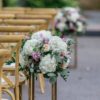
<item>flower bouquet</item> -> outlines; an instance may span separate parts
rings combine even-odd
[[[56,81],[59,74],[65,81],[67,78],[69,70],[68,72],[68,66],[70,62],[70,57],[71,49],[70,51],[71,40],[63,41],[60,37],[56,36],[52,36],[50,31],[46,31],[44,30],[33,34],[31,38],[32,39],[30,39],[25,42],[21,51],[20,58],[20,66],[21,64],[20,70],[23,70],[26,74],[27,78],[28,77],[34,73],[36,76],[39,73],[43,73],[44,77],[49,79],[51,83],[57,82]]]
[[[84,17],[80,14],[79,9],[70,7],[65,7],[67,8],[64,8],[60,11],[58,13],[55,18],[55,30],[57,31],[58,35],[66,34],[67,35],[75,33],[79,34],[80,33],[85,33],[86,29],[86,22]]]

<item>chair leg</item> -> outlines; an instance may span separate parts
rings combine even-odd
[[[15,89],[15,100],[20,100],[19,97],[19,89],[18,85]]]
[[[16,100],[16,89],[14,87],[14,91],[15,99]]]
[[[77,35],[75,34],[74,38],[75,42],[74,49],[74,68],[77,68],[77,43],[78,45],[77,40]]]
[[[45,81],[43,75],[44,74],[40,74],[38,75],[40,87],[42,93],[46,92],[45,91]]]
[[[35,83],[34,76],[31,76],[29,79],[29,90],[28,88],[29,92],[28,90],[29,94],[29,100],[35,100]]]
[[[15,97],[12,93],[12,92],[7,89],[2,90],[5,92],[6,92],[11,96],[12,100],[15,100]],[[0,100],[1,100],[1,99],[0,98]]]
[[[22,85],[19,85],[19,99],[22,100]]]

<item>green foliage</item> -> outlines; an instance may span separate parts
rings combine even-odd
[[[65,69],[61,71],[60,74],[62,78],[66,81],[67,81],[67,77],[69,76],[69,72],[68,69]]]
[[[17,4],[18,0],[3,0],[3,6],[8,6],[12,7],[17,6]]]
[[[33,7],[36,8],[34,7],[39,8],[43,7],[48,8],[61,8],[67,6],[77,6],[78,4],[77,0],[3,0],[3,6],[9,6],[13,7],[14,6],[18,6],[18,2],[21,6],[22,5],[29,7]]]
[[[40,8],[38,7],[42,8],[40,7],[53,8],[51,7],[56,8],[61,8],[65,6],[77,6],[78,2],[77,4],[77,0],[26,0],[25,5],[26,6],[31,7],[35,7]]]

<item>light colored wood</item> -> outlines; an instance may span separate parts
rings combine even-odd
[[[5,49],[0,49],[0,79],[3,79],[1,78],[5,79],[5,81],[10,85],[12,84],[8,81],[10,81],[3,73],[2,66],[5,60],[6,60],[10,57],[11,53],[9,50]],[[0,80],[0,100],[2,100],[2,91],[5,91],[6,92],[11,96],[12,100],[15,100],[14,95],[10,92],[11,91],[6,88],[2,86],[2,80]],[[5,77],[6,77],[7,78],[5,78]]]
[[[33,8],[32,10],[25,12],[28,14],[38,14],[42,15],[45,14],[56,15],[57,13],[58,12],[54,9],[47,8],[49,9],[45,8]]]
[[[0,26],[0,32],[17,32],[18,31],[18,27],[15,26]],[[18,40],[20,36],[21,35],[19,35],[15,37],[13,36],[15,35],[10,35],[10,37],[3,35],[0,37],[1,39],[0,41],[2,41],[2,40],[5,41],[7,40],[9,42],[13,42]],[[4,71],[14,71],[15,69],[16,68],[7,67],[9,68],[4,68]],[[41,88],[41,92],[44,93],[42,91],[44,91],[43,88]],[[40,87],[42,87],[42,83],[41,85],[40,83]],[[21,33],[23,30],[20,30]],[[45,80],[40,79],[43,81],[44,81]],[[27,27],[29,27],[28,25]],[[8,28],[10,27],[10,29]],[[23,27],[24,27],[24,26],[23,25]],[[28,31],[29,31],[29,30],[28,29]],[[23,32],[23,34],[24,34],[24,33]],[[19,37],[18,38],[18,36],[19,36]],[[45,82],[43,82],[43,83],[44,83]],[[44,85],[43,86],[44,88]]]
[[[13,83],[10,79],[11,78],[6,77],[3,73],[2,76],[5,81],[6,79],[6,81],[8,84],[10,88],[11,88],[11,87],[16,89],[15,94],[16,92],[16,100],[19,100],[19,86],[20,82],[19,75],[19,55],[20,51],[21,41],[24,37],[23,35],[0,35],[0,43],[3,43],[1,42],[5,43],[5,42],[9,43],[13,43],[14,42],[15,43],[16,41],[16,44],[15,49],[11,49],[13,50],[15,50],[10,52],[10,53],[6,52],[6,50],[4,50],[0,49],[1,51],[0,50],[0,55],[1,57],[4,53],[4,56],[2,57],[6,57],[6,59],[4,58],[3,60],[6,60],[7,58],[8,57],[7,54],[10,54],[10,58],[11,57],[11,53],[15,52],[16,52],[15,63],[16,63],[15,68],[15,84],[13,84],[14,80],[13,79]],[[7,87],[4,87],[4,84],[2,88],[5,88]],[[8,48],[7,51],[9,51]],[[3,61],[2,63],[4,63]]]
[[[30,25],[34,24],[32,25],[36,24],[34,25],[42,24],[46,24],[48,22],[46,20],[40,19],[34,19],[36,20],[31,19],[33,20],[29,19],[24,20],[22,19],[15,19],[17,20],[13,19],[6,19],[2,22],[5,24],[16,25]]]
[[[3,24],[3,27],[4,25],[17,25],[17,26],[16,26],[18,30],[17,31],[19,32],[20,31],[23,29],[24,33],[26,31],[27,32],[28,31],[29,32],[30,29],[31,29],[31,31],[35,30],[36,31],[36,30],[47,29],[48,28],[48,21],[43,19],[17,19],[15,20],[15,19],[5,19],[1,21],[0,24]],[[31,27],[20,27],[18,25],[23,26],[23,25],[26,26],[26,25],[30,25]],[[11,26],[8,26],[9,27],[9,31],[10,31],[10,28]],[[5,31],[2,27],[0,30],[4,30]],[[15,29],[13,28],[14,30],[16,30],[16,28]],[[35,29],[37,29],[35,30]],[[12,29],[11,29],[12,30]]]
[[[45,91],[45,82],[44,78],[42,74],[37,75],[39,76],[38,79],[39,77],[39,81],[42,94],[43,93],[45,93],[44,89]]]
[[[19,19],[17,18],[22,19],[52,19],[52,15],[47,15],[49,14],[39,16],[38,14],[34,15],[33,13],[32,15],[26,14],[16,14],[16,18]]]
[[[6,19],[15,18],[15,15],[13,14],[0,14],[0,19]]]
[[[4,10],[15,11],[13,10],[17,11],[15,10],[20,11],[25,11],[23,10],[28,9],[30,8],[20,7],[5,7],[1,8]]]
[[[13,11],[5,10],[0,9],[0,13],[3,14],[25,14],[25,12],[23,11],[17,11],[11,10]]]
[[[22,40],[22,38],[23,40],[25,36],[23,35],[8,35],[10,36],[6,35],[0,35],[0,42],[4,41],[2,42],[4,43],[5,42],[9,43],[10,42],[14,42],[12,43],[17,42],[18,42]],[[1,52],[0,52],[1,54],[4,50]]]
[[[48,18],[48,20],[51,16],[52,17],[50,14],[49,12],[48,16],[46,16],[42,15],[46,13],[39,13],[37,16],[39,16],[41,14],[42,17],[44,18]],[[44,29],[42,28],[46,29],[47,29],[47,26],[48,25],[43,25],[41,26],[43,27],[39,29]],[[18,21],[16,25],[20,24],[21,23],[21,20],[20,23]],[[5,22],[7,21],[3,22],[7,24],[8,23],[9,24],[8,20],[7,22]],[[15,23],[10,22],[10,24],[14,25],[13,24]],[[41,88],[41,91],[43,91],[43,88]],[[53,16],[55,15],[53,12]],[[35,15],[34,19],[36,17]],[[54,18],[50,19],[52,20]],[[22,22],[22,23],[25,22],[25,21]],[[47,14],[47,11],[45,11],[46,12]],[[38,17],[38,18],[39,18],[40,17]],[[29,24],[29,21],[28,22]],[[32,22],[32,21],[31,20],[31,22]],[[40,25],[40,22],[39,23]],[[25,24],[26,24],[27,23],[25,23]],[[52,26],[53,26],[53,25],[52,24]],[[43,81],[43,83],[44,83],[44,82]],[[41,86],[40,85],[40,87],[41,87]],[[44,86],[43,85],[43,87],[44,87]],[[45,27],[46,27],[46,28],[45,28]]]
[[[0,26],[0,32],[35,32],[37,30],[36,27],[32,26]]]
[[[8,13],[15,14],[22,14],[20,13],[25,14],[38,14],[43,15],[43,14],[56,15],[57,13],[57,9],[53,8],[25,8],[27,9],[23,8],[16,8],[12,7],[14,8],[4,8],[0,10],[0,13],[6,13],[10,14]]]

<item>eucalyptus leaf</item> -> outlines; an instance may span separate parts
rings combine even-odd
[[[50,77],[56,77],[56,74],[52,73],[51,73],[46,74]]]
[[[57,77],[50,77],[50,81],[53,85],[57,80]]]

